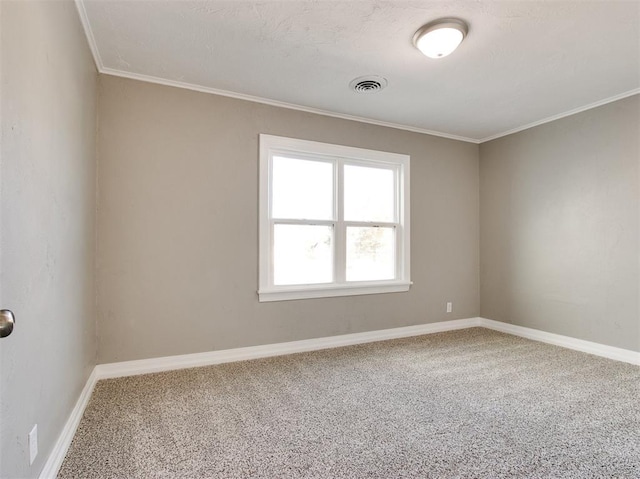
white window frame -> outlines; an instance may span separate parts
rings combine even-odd
[[[260,302],[398,292],[407,292],[411,286],[410,273],[410,180],[409,176],[410,160],[409,155],[385,152],[269,135],[260,134],[259,215],[259,278],[258,293]],[[271,215],[272,160],[274,156],[290,156],[334,163],[334,219],[326,221],[273,219]],[[302,224],[316,225],[321,224],[332,225],[334,229],[334,283],[290,285],[273,285],[273,232],[275,223]],[[395,173],[397,223],[344,221],[342,216],[343,206],[343,173],[345,163],[373,167],[392,168]],[[395,280],[356,281],[345,281],[346,259],[346,226],[394,226],[396,234]]]

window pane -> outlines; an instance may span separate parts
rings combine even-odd
[[[395,204],[394,173],[392,169],[377,168],[349,165],[344,166],[344,216],[346,221],[370,221],[395,222]]]
[[[273,218],[292,219],[310,219],[329,220],[333,219],[333,163],[328,162],[301,160],[275,156],[273,160],[272,207],[272,214]]]
[[[274,229],[274,285],[281,285],[328,283],[333,280],[333,227],[329,226],[299,225],[291,225],[275,224]]]
[[[346,250],[347,261],[346,276],[347,281],[361,281],[395,279],[395,228],[371,227],[348,227]]]

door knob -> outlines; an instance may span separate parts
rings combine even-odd
[[[0,310],[0,338],[3,338],[11,334],[13,330],[15,322],[15,317],[12,311],[8,310]]]

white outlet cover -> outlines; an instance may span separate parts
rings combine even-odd
[[[37,423],[29,433],[28,438],[29,445],[30,461],[30,465],[32,464],[37,456],[38,452],[37,426]]]

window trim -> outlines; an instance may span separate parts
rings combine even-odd
[[[409,177],[410,159],[409,155],[385,152],[263,134],[259,134],[259,141],[259,282],[258,293],[260,302],[399,292],[408,291],[411,285],[410,276],[410,184]],[[273,260],[272,241],[274,219],[270,217],[271,205],[271,197],[272,157],[277,154],[300,156],[319,161],[326,160],[334,162],[334,207],[337,211],[334,219],[325,221],[310,221],[302,220],[302,224],[335,224],[334,235],[334,282],[330,283],[278,286],[273,284],[272,278]],[[344,278],[338,278],[336,266],[345,262],[345,248],[337,245],[345,240],[339,236],[338,222],[347,225],[388,225],[388,222],[374,222],[344,221],[341,206],[343,202],[341,185],[344,164],[352,164],[372,167],[377,164],[386,167],[392,166],[396,171],[396,178],[397,223],[392,223],[396,228],[396,279],[392,280],[360,281],[348,281]],[[301,220],[276,220],[277,221],[300,223]]]

